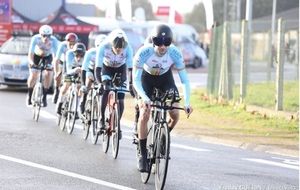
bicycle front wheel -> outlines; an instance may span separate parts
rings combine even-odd
[[[41,106],[42,98],[42,87],[40,83],[39,83],[37,84],[36,84],[33,90],[32,98],[33,110],[33,119],[37,122],[39,119],[40,110]]]
[[[93,97],[92,106],[91,121],[92,127],[91,131],[92,135],[92,143],[95,144],[97,143],[99,135],[97,130],[98,128],[98,126],[99,112],[100,114],[99,107],[100,109],[99,104],[98,96],[94,96],[96,97]]]
[[[68,113],[67,120],[67,130],[70,135],[73,131],[76,119],[77,105],[77,93],[75,91],[71,91],[70,98]]]
[[[84,113],[85,117],[83,125],[83,137],[85,141],[88,138],[89,132],[91,121],[91,116],[92,102],[89,98],[86,102],[85,106],[85,110]]]
[[[164,125],[160,127],[158,137],[157,136],[158,142],[157,140],[156,147],[155,172],[155,183],[156,189],[162,190],[164,187],[167,175],[169,159],[170,147],[170,142],[169,127],[166,125]]]
[[[102,146],[103,152],[107,153],[109,146],[110,137],[111,133],[110,124],[112,110],[112,106],[108,104],[107,105],[105,111],[105,120],[104,122],[106,126],[104,127],[109,128],[103,133],[103,137]]]
[[[113,113],[111,118],[112,130],[112,153],[114,158],[116,159],[118,155],[119,148],[120,132],[120,126],[119,109],[119,105],[117,104],[114,105]]]

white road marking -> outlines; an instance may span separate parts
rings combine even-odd
[[[246,160],[248,161],[260,163],[265,164],[277,166],[286,168],[299,170],[299,163],[298,166],[297,166],[286,164],[276,162],[260,159],[244,158],[242,158],[242,160]]]
[[[211,151],[213,150],[197,148],[184,145],[177,144],[175,143],[171,143],[171,146],[174,147],[181,149],[189,150],[194,151]],[[41,110],[40,113],[42,117],[49,119],[56,119],[56,116],[44,110]],[[74,128],[82,130],[83,128],[81,121],[81,120],[76,122]],[[132,125],[130,125],[130,122],[126,120],[122,120],[125,122],[121,122],[121,124],[126,126],[127,127],[131,127],[132,129]],[[130,136],[123,135],[123,138],[130,139],[132,139],[132,137]],[[80,121],[80,125],[79,123]],[[125,133],[125,130],[124,131]]]
[[[171,146],[174,147],[183,149],[187,150],[198,151],[211,151],[213,150],[206,149],[196,148],[184,145],[177,144],[175,143],[171,143]]]
[[[101,185],[106,186],[112,188],[123,190],[134,190],[134,189],[124,186],[119,185],[94,178],[74,173],[52,167],[47,166],[28,161],[15,158],[3,155],[0,154],[0,158],[4,160],[10,161],[25,165],[41,169],[52,172],[75,178],[76,178],[90,182]]]

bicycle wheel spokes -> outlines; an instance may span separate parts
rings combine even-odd
[[[32,96],[33,113],[33,119],[37,122],[39,120],[39,116],[41,104],[42,98],[42,88],[40,83],[39,83],[35,85]]]
[[[111,119],[113,131],[112,129],[112,153],[114,158],[116,159],[118,155],[119,147],[120,123],[119,113],[118,104],[115,104],[113,112]]]
[[[73,131],[75,123],[76,118],[77,104],[77,97],[76,92],[72,92],[72,94],[70,96],[69,108],[68,112],[67,127],[68,132],[70,135]]]
[[[91,115],[92,119],[91,117],[92,131],[91,129],[92,135],[92,143],[95,144],[97,143],[98,137],[99,135],[97,129],[98,125],[99,107],[98,97],[96,96],[95,96],[92,102],[92,111]]]
[[[158,142],[156,146],[155,171],[155,183],[156,189],[163,189],[164,187],[167,175],[168,166],[169,160],[169,154],[170,142],[169,138],[170,138],[169,134],[168,127],[169,126],[165,125],[161,127],[160,130],[158,137]]]
[[[92,104],[91,100],[87,100],[85,106],[84,116],[85,120],[84,118],[83,129],[83,138],[86,140],[88,138],[89,132],[91,121],[91,104]]]

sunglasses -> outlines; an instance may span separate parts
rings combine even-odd
[[[40,35],[44,38],[50,38],[51,37],[50,33],[49,35]]]
[[[153,44],[157,46],[162,46],[162,45],[166,46],[170,46],[172,42],[172,38],[165,38],[153,37],[152,40],[153,40]]]

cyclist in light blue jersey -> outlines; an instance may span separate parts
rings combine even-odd
[[[122,73],[121,79],[123,84],[123,88],[127,89],[126,88],[127,75],[126,71],[128,68],[129,85],[129,89],[133,94],[132,87],[132,68],[133,50],[124,31],[120,29],[115,29],[108,35],[107,39],[104,44],[99,47],[96,52],[96,64],[95,75],[98,83],[103,85],[104,90],[101,102],[101,116],[100,123],[101,129],[104,129],[104,113],[107,103],[108,99],[108,94],[111,87],[110,83],[115,73]],[[125,92],[118,93],[118,97],[120,108],[120,118],[121,120],[124,109],[124,104]],[[122,134],[121,132],[119,138],[122,139]]]
[[[146,164],[147,158],[146,152],[147,132],[147,125],[150,115],[150,99],[155,87],[164,92],[171,89],[175,89],[175,94],[179,99],[179,93],[172,74],[172,65],[176,66],[182,84],[184,97],[184,108],[187,115],[191,114],[193,110],[190,104],[190,84],[188,78],[184,60],[182,54],[176,46],[172,45],[173,33],[169,26],[165,24],[158,24],[152,29],[151,35],[153,44],[145,45],[138,50],[133,61],[133,85],[138,94],[141,99],[141,103],[139,104],[140,110],[138,125],[138,130],[139,146],[141,153],[138,158],[138,162],[137,167],[140,172],[147,172],[148,169]],[[170,120],[168,122],[171,131],[175,126],[179,119],[179,110],[174,109],[169,111]],[[179,102],[172,104],[176,107],[179,107]]]
[[[28,83],[28,92],[26,100],[27,107],[28,106],[32,105],[31,98],[33,90],[33,87],[37,78],[38,70],[38,65],[42,60],[46,65],[47,63],[47,67],[44,73],[45,77],[44,79],[43,100],[43,106],[46,107],[47,105],[47,94],[50,86],[52,69],[52,62],[55,57],[55,54],[57,50],[59,42],[57,38],[53,36],[52,37],[53,32],[52,27],[48,25],[42,25],[39,30],[39,34],[34,35],[31,40],[28,54],[30,73],[27,83]]]
[[[71,86],[72,82],[72,76],[76,79],[77,85],[77,89],[79,90],[81,86],[80,74],[84,55],[85,55],[86,50],[86,46],[82,43],[76,43],[73,48],[67,51],[66,54],[66,74],[65,74],[63,86],[61,88],[58,99],[58,103],[56,107],[56,113],[60,115],[61,115],[61,111],[62,105],[68,89]],[[78,95],[78,103],[80,100],[80,92]],[[76,119],[80,118],[79,117],[77,111],[76,114]]]
[[[74,45],[78,42],[78,36],[74,33],[68,33],[65,37],[65,41],[61,42],[58,47],[58,49],[56,53],[56,58],[54,63],[55,63],[53,67],[54,67],[54,81],[55,89],[52,101],[53,101],[54,104],[56,104],[59,93],[59,88],[61,84],[61,77],[63,76],[63,72],[67,71],[66,70],[66,66],[65,64],[66,54],[67,50],[72,49]]]
[[[82,100],[80,105],[81,113],[84,113],[84,108],[86,100],[87,95],[92,85],[92,81],[96,80],[94,78],[95,61],[96,53],[97,48],[106,40],[107,36],[108,35],[102,34],[101,34],[97,36],[95,40],[95,47],[89,49],[85,54],[82,66],[81,77],[82,84],[81,91],[84,92]]]

